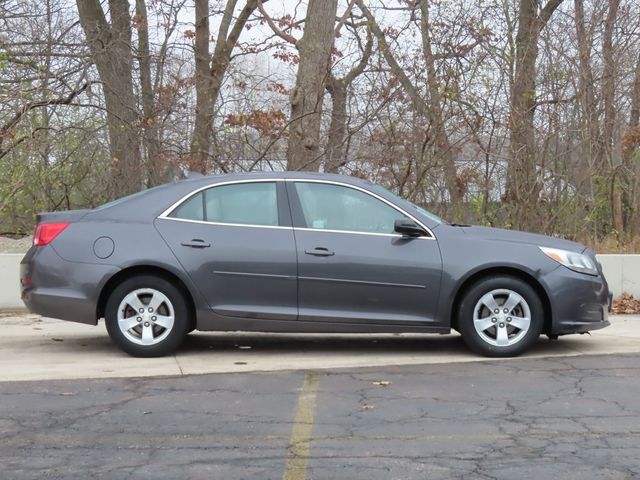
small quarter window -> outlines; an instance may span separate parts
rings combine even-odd
[[[203,194],[201,192],[191,197],[175,209],[170,215],[170,217],[188,220],[204,221],[204,213]]]
[[[278,215],[277,190],[275,182],[253,182],[224,185],[210,188],[191,197],[172,212],[171,217],[192,220],[202,220],[210,222],[219,223],[270,226],[277,226],[279,222]]]

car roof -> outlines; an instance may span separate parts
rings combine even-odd
[[[137,222],[151,221],[174,202],[196,190],[219,183],[256,179],[261,180],[301,179],[334,181],[356,186],[372,185],[367,181],[358,178],[341,175],[315,172],[300,172],[284,171],[282,172],[258,172],[232,173],[219,175],[201,176],[164,184],[115,201],[92,210],[86,215],[86,219],[100,219],[111,218]]]
[[[330,173],[306,171],[254,171],[252,172],[246,172],[201,176],[180,181],[179,183],[190,183],[194,185],[204,185],[227,181],[257,179],[302,179],[335,181],[348,184],[359,185],[370,185],[369,181],[355,177]]]

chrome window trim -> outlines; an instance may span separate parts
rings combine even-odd
[[[226,223],[220,222],[203,221],[170,217],[169,216],[175,209],[190,198],[205,190],[210,188],[234,184],[276,182],[294,182],[317,183],[336,185],[354,189],[369,195],[381,201],[414,221],[427,232],[428,236],[414,237],[415,239],[432,240],[437,240],[431,229],[415,217],[396,205],[380,196],[361,187],[342,182],[322,179],[288,178],[271,178],[269,179],[254,179],[232,180],[213,183],[201,187],[185,195],[162,212],[156,219],[160,219],[199,224],[237,227],[252,228],[261,228],[287,230],[297,230],[315,232],[337,233],[394,237],[403,238],[401,234],[387,233],[364,232],[344,230],[314,229],[315,228],[249,224]]]
[[[305,227],[293,227],[294,231],[320,232],[333,233],[353,234],[358,235],[382,236],[384,237],[407,238],[400,234],[392,233],[363,232],[358,231],[344,230],[322,229],[317,229]],[[425,237],[411,237],[417,239],[429,239],[431,238]]]
[[[169,216],[177,207],[199,193],[210,188],[234,184],[253,183],[273,183],[282,182],[284,179],[248,179],[244,180],[234,180],[214,183],[199,188],[185,195],[161,213],[156,219],[163,219],[196,223],[229,226],[236,226],[283,229],[290,229],[293,227],[286,227],[275,225],[264,225],[244,224],[203,221],[177,218]]]
[[[275,229],[284,230],[293,230],[293,227],[287,226],[260,225],[254,224],[245,224],[233,223],[215,222],[194,220],[188,219],[184,219],[172,217],[163,217],[159,216],[157,219],[199,224],[221,226],[251,228]]]
[[[415,217],[396,205],[375,193],[361,187],[341,182],[329,180],[305,179],[292,179],[286,178],[285,182],[315,183],[319,183],[342,186],[363,192],[381,201],[407,217],[414,221],[427,232],[429,236],[413,237],[417,239],[436,240],[435,236],[431,230]],[[369,232],[362,232],[343,230],[338,230],[316,229],[307,227],[303,228],[295,227],[294,230],[317,231],[315,232],[321,231],[339,233],[351,233],[371,235],[386,236],[403,237],[402,235],[389,233],[390,234]]]

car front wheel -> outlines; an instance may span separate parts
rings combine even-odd
[[[476,353],[491,357],[510,357],[519,355],[532,346],[540,335],[544,322],[544,308],[537,292],[527,283],[517,278],[509,276],[486,277],[477,282],[464,293],[458,312],[458,328],[467,346]]]
[[[140,357],[155,357],[170,354],[179,347],[191,326],[190,313],[185,297],[181,290],[163,278],[145,275],[129,278],[116,287],[109,297],[105,311],[105,319],[107,330],[112,340],[123,350],[130,355]]]

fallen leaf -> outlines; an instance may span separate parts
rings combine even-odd
[[[634,298],[634,296],[624,291],[620,296],[615,299],[612,304],[612,312],[615,314],[635,314],[640,313],[640,300]]]

